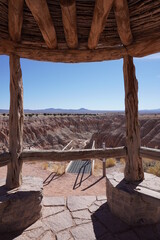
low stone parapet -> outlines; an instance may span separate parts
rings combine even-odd
[[[132,183],[132,184],[125,181],[123,173],[116,173],[112,174],[107,174],[107,185],[106,183],[107,191],[107,199],[111,212],[117,216],[122,220],[130,225],[140,225],[151,224],[155,223],[160,222],[160,178],[155,176],[151,174],[145,173],[145,178],[142,182]]]
[[[42,196],[43,182],[41,178],[27,177],[25,177],[21,186],[17,189],[12,190],[8,192],[4,184],[6,180],[1,180],[0,183],[0,232],[10,232],[22,230],[26,228],[32,224],[36,221],[41,217],[42,201]]]

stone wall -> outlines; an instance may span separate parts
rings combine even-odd
[[[111,212],[117,216],[122,220],[130,225],[140,225],[151,224],[156,223],[160,221],[160,178],[150,174],[145,174],[145,180],[136,184],[131,184],[125,181],[122,173],[115,173],[112,175],[107,174],[107,185],[106,183],[107,191],[107,199]]]
[[[41,217],[42,201],[42,194],[43,182],[41,178],[27,177],[23,178],[23,183],[19,189],[15,189],[11,191],[7,191],[4,184],[5,181],[3,180],[0,181],[0,232],[11,232],[15,231],[22,230],[29,226],[39,219]]]

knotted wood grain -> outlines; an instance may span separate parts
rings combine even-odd
[[[133,57],[132,57],[128,55],[124,57],[123,68],[124,75],[125,95],[125,103],[126,125],[126,135],[127,153],[126,158],[125,175],[125,179],[128,181],[138,181],[143,179],[144,177],[143,169],[142,164],[142,159],[140,156],[140,130],[138,118],[138,83],[135,74],[135,69],[133,61]]]
[[[22,151],[23,143],[23,118],[24,120],[23,111],[23,88],[22,75],[20,63],[20,58],[17,56],[11,53],[10,58],[10,102],[9,123],[9,150],[11,157],[11,163],[8,164],[7,177],[6,182],[6,186],[10,189],[16,188],[20,186],[22,182],[22,160],[20,159],[20,155]]]

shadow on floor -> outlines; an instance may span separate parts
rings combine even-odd
[[[84,191],[92,187],[104,178],[103,176],[101,177],[93,183],[85,188],[80,191]]]
[[[62,174],[58,174],[54,172],[53,172],[44,180],[43,185],[44,186],[45,186],[49,185],[52,181],[57,179],[64,175],[64,173]]]
[[[158,224],[144,226],[138,227],[132,227],[128,225],[112,214],[107,203],[106,203],[102,205],[101,205],[98,210],[94,213],[91,215],[92,222],[95,238],[90,238],[90,235],[84,237],[82,240],[96,240],[94,239],[101,240],[160,240],[160,223]],[[0,240],[10,240],[14,239],[25,240],[25,237],[21,236],[19,236],[23,233],[19,231],[20,232],[4,234],[0,234]],[[81,231],[84,230],[82,226],[86,227],[86,224],[82,224],[81,227]],[[89,234],[89,229],[87,229],[87,230]],[[40,239],[34,238],[30,238],[33,239]]]
[[[84,179],[85,170],[89,163],[89,160],[88,162],[86,161],[80,168],[77,175],[73,188],[73,190],[74,190],[80,187],[82,183],[83,182],[88,179],[91,175],[91,173],[86,177]]]
[[[107,203],[104,203],[92,216],[92,222],[95,235],[96,239],[99,240],[160,240],[160,223],[158,224],[135,227],[130,226],[119,219],[119,218],[112,214]]]
[[[22,234],[24,232],[22,231],[17,231],[19,232],[9,233],[3,233],[5,234],[1,233],[0,234],[0,240],[12,240],[16,238]]]

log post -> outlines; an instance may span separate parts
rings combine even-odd
[[[9,124],[9,149],[11,156],[11,163],[8,164],[8,167],[6,183],[7,188],[12,189],[16,188],[20,186],[22,181],[22,176],[21,172],[22,168],[22,162],[19,157],[22,151],[23,139],[23,121],[24,117],[23,112],[23,88],[22,75],[20,63],[20,58],[17,56],[11,53],[10,58],[10,103]]]
[[[91,175],[94,175],[94,170],[95,160],[93,159],[91,159]],[[95,149],[95,139],[92,144],[92,149]]]
[[[144,176],[142,165],[142,159],[140,156],[140,131],[138,117],[138,83],[135,74],[135,69],[133,61],[133,57],[127,55],[124,57],[123,70],[124,74],[125,96],[125,104],[126,126],[126,142],[127,148],[126,165],[124,174],[126,180],[131,182],[134,181],[138,181],[143,180]]]
[[[103,158],[102,162],[103,176],[104,177],[106,177],[106,158]],[[103,149],[105,149],[106,148],[105,143],[104,141],[102,145]]]

